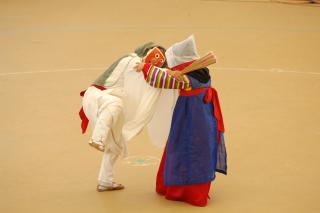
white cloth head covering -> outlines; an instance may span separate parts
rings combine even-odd
[[[186,39],[180,42],[176,43],[170,47],[169,47],[165,53],[168,65],[171,68],[184,63],[200,58],[197,52],[197,50],[194,35],[191,35]]]

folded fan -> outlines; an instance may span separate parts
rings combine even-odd
[[[204,56],[196,60],[191,64],[187,67],[182,70],[181,73],[181,74],[185,74],[202,68],[206,67],[215,63],[216,63],[216,59],[213,53],[213,52],[209,51],[211,52],[208,53]]]

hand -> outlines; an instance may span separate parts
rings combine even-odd
[[[175,71],[173,74],[174,78],[178,80],[178,81],[182,81],[183,79],[182,80],[182,75],[180,71]]]
[[[182,80],[182,75],[180,71],[174,71],[167,69],[166,72],[170,75],[174,77],[176,79],[180,81]]]
[[[164,70],[166,71],[168,75],[174,76],[174,71],[167,69]]]
[[[146,63],[136,63],[135,67],[134,65],[134,70],[137,72],[141,72],[142,71],[145,64]]]

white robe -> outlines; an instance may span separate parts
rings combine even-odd
[[[101,164],[98,180],[100,185],[109,186],[113,181],[113,168],[117,158],[121,153],[125,158],[127,155],[126,143],[143,130],[144,127],[150,122],[149,134],[154,144],[158,146],[163,146],[166,141],[170,127],[172,111],[176,101],[176,97],[173,90],[164,90],[151,87],[146,83],[142,73],[135,72],[134,67],[142,59],[135,54],[131,55],[122,59],[105,82],[104,86],[107,90],[101,90],[93,86],[89,87],[85,93],[83,99],[83,109],[93,130],[91,138],[95,141],[102,141],[105,145],[105,150]]]
[[[149,134],[152,142],[156,145],[160,147],[166,142],[170,126],[172,112],[177,98],[176,91],[172,90],[164,90],[152,87],[146,83],[143,74],[135,71],[133,66],[142,61],[140,57],[133,53],[121,60],[107,80],[105,82],[104,87],[107,89],[102,91],[92,86],[86,91],[83,100],[83,108],[85,113],[89,120],[90,126],[93,128],[92,139],[101,141],[105,143],[106,149],[110,149],[116,152],[124,152],[126,156],[126,143],[142,131],[145,126],[149,123]],[[108,136],[112,132],[112,137]]]

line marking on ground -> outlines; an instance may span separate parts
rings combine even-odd
[[[91,67],[89,68],[65,68],[61,69],[45,70],[34,70],[22,72],[16,72],[0,73],[0,76],[16,75],[29,74],[33,74],[50,73],[68,72],[89,71],[96,70],[102,70],[105,68],[95,67]]]
[[[242,72],[259,72],[280,73],[291,73],[295,74],[316,75],[320,75],[320,72],[301,71],[289,70],[278,68],[269,68],[265,69],[259,68],[250,68],[230,67],[217,67],[213,69],[216,70],[221,71]],[[61,69],[43,70],[33,70],[22,72],[14,72],[0,73],[0,77],[3,76],[17,75],[32,74],[53,73],[73,72],[88,71],[97,71],[101,70],[101,72],[105,70],[107,68],[103,67],[85,67],[83,68],[65,68]]]

